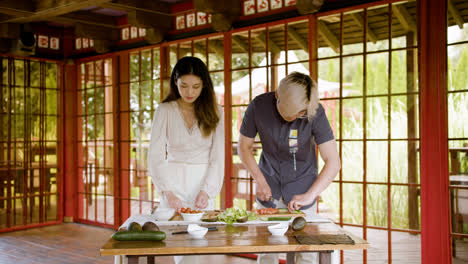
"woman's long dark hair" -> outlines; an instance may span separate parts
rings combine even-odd
[[[170,80],[170,92],[162,102],[166,102],[175,101],[181,97],[178,90],[177,83],[177,79],[185,75],[189,74],[197,76],[202,80],[203,86],[201,93],[194,103],[195,116],[197,117],[198,124],[203,136],[206,137],[216,130],[216,127],[220,119],[218,112],[215,93],[211,78],[210,77],[209,72],[206,66],[199,58],[193,57],[182,57],[176,64],[172,72]]]

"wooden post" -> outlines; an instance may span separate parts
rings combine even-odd
[[[451,264],[450,243],[450,224],[448,162],[447,103],[447,95],[446,91],[447,79],[446,73],[447,69],[447,14],[446,1],[434,0],[418,1],[420,19],[419,23],[420,27],[419,35],[420,43],[420,78],[421,126],[420,148],[421,160],[421,245],[421,262],[427,264]]]
[[[417,72],[417,49],[408,49],[406,54],[407,60],[406,66],[407,76],[407,93],[412,93],[407,96],[407,125],[408,139],[417,138],[417,127],[418,118],[417,97],[414,93],[417,89],[417,80],[416,76]],[[409,228],[415,230],[419,230],[419,224],[418,187],[414,186],[409,186],[408,191],[408,206]],[[409,140],[407,145],[408,159],[408,184],[418,184],[417,173],[418,166],[417,165],[417,148],[418,142],[414,140]],[[409,31],[406,37],[408,47],[413,46],[415,41],[415,34],[411,31]]]

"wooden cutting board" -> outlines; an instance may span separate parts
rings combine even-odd
[[[258,214],[258,217],[296,217],[300,216],[305,217],[305,213],[279,213],[277,214]]]

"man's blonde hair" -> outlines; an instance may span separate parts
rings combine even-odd
[[[319,97],[318,88],[316,82],[308,75],[298,72],[292,72],[282,79],[277,89],[286,92],[287,89],[289,104],[299,108],[294,110],[300,111],[300,108],[305,106],[307,111],[307,116],[310,121],[315,115],[319,105]]]

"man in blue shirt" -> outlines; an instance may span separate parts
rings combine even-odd
[[[256,194],[259,207],[287,207],[290,211],[299,209],[305,210],[306,214],[312,214],[316,208],[316,200],[319,194],[327,188],[339,171],[341,167],[335,139],[323,107],[319,102],[317,85],[309,76],[298,72],[293,72],[281,80],[277,91],[263,94],[258,96],[250,103],[244,116],[240,132],[238,152],[242,161],[256,182]],[[259,164],[255,161],[252,150],[257,132],[262,145],[262,152]],[[278,263],[277,256],[269,256],[261,255],[258,259],[258,263]],[[314,257],[309,254],[299,254],[297,263],[314,263]],[[319,174],[317,164],[316,145],[325,164]]]

